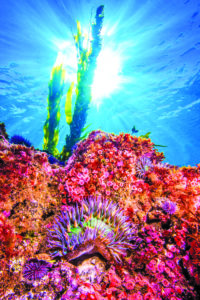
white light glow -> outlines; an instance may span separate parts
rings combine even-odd
[[[66,81],[70,83],[72,82],[76,82],[77,72],[77,57],[76,48],[74,42],[72,41],[66,40],[68,41],[60,40],[55,40],[54,43],[59,51],[56,61],[56,65],[61,62],[63,66],[63,67],[66,71],[66,73],[65,77]]]
[[[97,105],[98,106],[101,104],[102,98],[107,97],[115,90],[119,87],[121,79],[120,80],[121,63],[119,54],[117,52],[108,48],[106,49],[102,49],[97,60],[97,66],[95,72],[94,80],[92,88],[92,103]]]
[[[57,66],[63,65],[65,58],[65,57],[62,52],[59,51],[57,56],[56,61],[54,65],[54,67],[59,67]]]
[[[102,48],[97,59],[97,65],[95,71],[94,79],[92,87],[92,105],[99,107],[102,102],[104,98],[108,98],[113,92],[115,90],[119,88],[122,81],[122,75],[120,74],[122,67],[122,59],[120,55],[119,51],[108,48]],[[76,49],[74,44],[67,41],[57,41],[57,47],[59,50],[59,54],[56,62],[57,64],[62,61],[63,66],[66,70],[66,81],[72,82],[73,81],[76,85],[77,77],[77,56]],[[84,35],[85,38],[83,40],[85,44],[83,46],[87,49],[88,38],[85,33]]]

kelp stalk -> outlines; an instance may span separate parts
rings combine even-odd
[[[81,139],[81,135],[83,131],[84,127],[86,123],[87,113],[92,96],[91,93],[95,70],[97,62],[97,58],[101,50],[102,42],[101,34],[101,30],[103,25],[104,13],[104,6],[102,5],[97,8],[96,13],[95,20],[91,27],[91,32],[92,36],[89,47],[86,50],[83,46],[83,40],[84,38],[81,32],[81,27],[79,22],[77,22],[77,35],[74,36],[78,55],[78,65],[77,78],[76,95],[76,99],[73,117],[70,121],[70,134],[66,136],[66,143],[62,151],[61,155],[61,159],[64,160],[68,158],[72,151],[73,146]],[[65,118],[68,118],[67,113]]]
[[[60,102],[63,95],[64,84],[65,72],[63,68],[62,62],[60,62],[60,54],[59,52],[57,60],[54,67],[53,68],[51,74],[51,78],[49,84],[49,94],[47,99],[48,105],[47,109],[48,111],[47,119],[45,123],[43,128],[44,132],[44,138],[43,149],[47,151],[49,153],[55,156],[59,154],[59,153],[56,147],[57,147],[59,136],[59,132],[60,110]]]

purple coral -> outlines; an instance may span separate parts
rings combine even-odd
[[[45,276],[49,270],[50,268],[50,264],[47,262],[43,260],[34,259],[30,259],[30,260],[26,262],[23,268],[23,277],[31,281],[39,280]]]
[[[26,147],[30,147],[32,146],[31,142],[26,139],[23,137],[19,135],[15,135],[11,137],[10,142],[10,143],[14,144],[25,145]]]
[[[169,200],[167,200],[162,203],[162,208],[166,213],[171,215],[175,213],[176,209],[176,203],[173,202]]]
[[[48,244],[52,257],[59,257],[66,256],[71,252],[75,251],[82,245],[87,243],[87,250],[81,250],[82,254],[86,252],[93,252],[95,241],[101,239],[102,244],[104,244],[104,251],[108,253],[113,260],[120,261],[122,255],[126,255],[127,248],[134,248],[137,246],[130,243],[133,241],[137,242],[136,233],[136,229],[124,214],[117,204],[111,201],[105,200],[102,201],[101,198],[94,198],[90,197],[88,200],[84,200],[80,207],[77,205],[72,207],[67,211],[64,212],[56,218],[55,222],[49,231],[48,240]]]
[[[153,165],[149,157],[145,155],[144,155],[139,158],[138,159],[136,163],[136,173],[137,177],[141,178],[144,177],[145,173],[152,168]]]

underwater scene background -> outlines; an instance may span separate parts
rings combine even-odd
[[[200,184],[199,139],[199,70],[200,28],[199,1],[117,1],[43,1],[1,0],[0,6],[0,300],[66,300],[71,299],[92,300],[200,300]]]
[[[150,137],[155,144],[168,146],[162,149],[166,157],[166,162],[180,166],[189,165],[193,166],[199,162],[199,149],[200,145],[199,132],[200,128],[199,113],[200,106],[199,93],[200,46],[199,37],[200,30],[199,9],[199,0],[155,1],[145,1],[105,1],[105,14],[102,35],[102,49],[100,53],[95,84],[93,91],[93,97],[88,112],[87,123],[89,131],[99,129],[117,134],[121,132],[131,133],[133,126],[138,130],[137,136],[151,132]],[[80,21],[83,30],[88,32],[90,23],[97,7],[103,3],[99,1],[23,1],[1,0],[0,11],[0,120],[5,123],[9,137],[18,134],[30,140],[34,147],[42,149],[43,139],[43,128],[47,114],[47,108],[48,84],[52,67],[60,50],[65,56],[66,81],[65,90],[76,77],[77,64],[76,59],[76,50],[73,36],[76,32],[76,20]],[[65,115],[61,113],[59,142],[58,149],[62,149],[65,137],[69,129],[65,121]],[[61,112],[64,107],[64,95],[61,101]]]

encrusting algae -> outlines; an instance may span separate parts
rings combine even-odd
[[[150,139],[134,137],[128,134],[116,135],[94,130],[85,141],[79,142],[70,159],[62,166],[48,163],[48,155],[33,148],[9,143],[3,135],[0,140],[0,165],[1,208],[0,219],[0,285],[1,299],[181,299],[199,299],[200,273],[199,209],[200,205],[200,164],[196,167],[177,167],[162,163],[164,156],[155,149]]]

